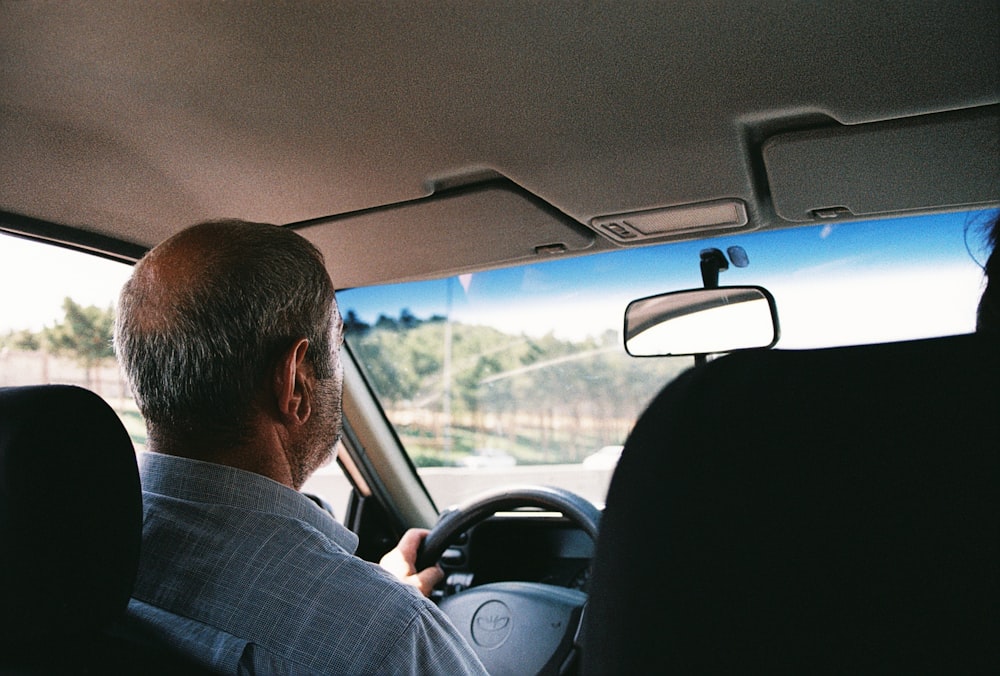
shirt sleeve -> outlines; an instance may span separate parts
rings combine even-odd
[[[387,657],[386,668],[378,673],[435,676],[487,675],[488,673],[476,654],[443,613],[428,602],[415,615],[404,634]],[[405,670],[399,672],[398,665],[408,665]]]

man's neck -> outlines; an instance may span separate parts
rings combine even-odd
[[[212,443],[203,441],[195,442],[188,442],[159,439],[152,437],[148,440],[148,451],[228,466],[262,475],[289,487],[294,488],[291,471],[284,450],[275,435],[265,433],[254,438],[251,442],[236,446],[230,444]]]

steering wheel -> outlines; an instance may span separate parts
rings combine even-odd
[[[442,599],[439,606],[475,651],[492,676],[531,674],[557,674],[565,671],[576,657],[576,640],[587,596],[583,591],[539,583],[521,582],[501,582],[472,587]],[[561,513],[596,541],[601,513],[592,503],[569,491],[552,486],[514,486],[484,493],[442,513],[437,523],[425,539],[417,564],[418,570],[435,564],[458,536],[495,513],[522,507],[537,507]]]

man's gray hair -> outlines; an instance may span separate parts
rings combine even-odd
[[[302,338],[310,340],[306,358],[319,378],[331,378],[335,369],[330,340],[335,295],[320,252],[301,236],[277,226],[239,221],[216,221],[192,226],[210,234],[214,247],[202,247],[181,285],[166,283],[167,289],[151,288],[150,279],[137,280],[143,261],[121,291],[115,327],[115,350],[151,432],[176,440],[199,438],[236,443],[243,439],[254,401],[281,354]]]

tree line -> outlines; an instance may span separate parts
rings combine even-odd
[[[550,334],[541,337],[508,333],[494,327],[450,322],[440,315],[418,318],[405,308],[398,317],[380,315],[374,323],[365,323],[350,309],[344,316],[346,340],[418,465],[452,464],[479,448],[500,448],[515,456],[519,464],[577,462],[601,446],[622,443],[638,415],[663,385],[691,364],[689,360],[637,359],[626,356],[615,331],[576,341],[559,339]],[[39,331],[11,331],[0,337],[0,349],[37,350],[74,358],[84,369],[89,383],[92,369],[115,357],[112,343],[114,307],[84,306],[68,297],[63,302],[64,319]]]
[[[663,384],[692,364],[688,359],[635,359],[625,354],[616,331],[577,341],[559,339],[550,334],[540,337],[507,333],[495,327],[448,322],[441,315],[420,319],[406,309],[398,317],[380,316],[372,325],[362,321],[351,310],[344,314],[347,343],[354,352],[412,454],[418,455],[418,464],[449,464],[445,455],[460,456],[482,447],[498,447],[516,456],[519,464],[577,462],[603,445],[621,444],[639,414]]]
[[[72,357],[85,369],[87,381],[90,382],[92,369],[103,364],[106,360],[114,358],[113,343],[114,307],[101,308],[92,305],[84,306],[66,296],[62,306],[64,316],[62,320],[37,332],[26,329],[9,331],[6,335],[0,336],[0,347],[28,351],[44,350],[55,355]]]

